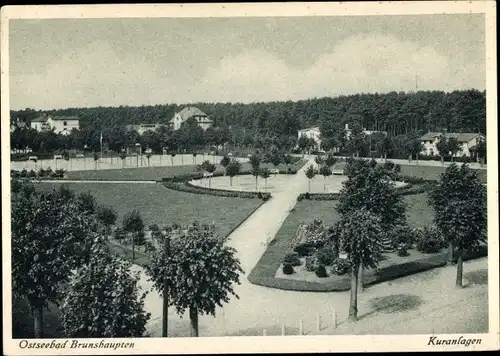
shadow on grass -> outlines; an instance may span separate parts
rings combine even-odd
[[[370,303],[372,310],[369,312],[360,316],[359,320],[363,319],[369,316],[378,312],[389,314],[413,310],[420,306],[423,302],[421,297],[415,295],[405,294],[396,294],[387,296],[372,298],[370,301]]]
[[[464,279],[468,281],[470,285],[487,285],[488,283],[488,273],[487,269],[482,269],[474,271],[468,272],[464,274]]]
[[[282,332],[281,325],[271,325],[273,326],[259,327],[253,327],[245,329],[241,329],[233,333],[224,334],[224,336],[263,336],[263,331],[265,328],[267,336],[282,336]],[[285,336],[290,335],[299,335],[299,328],[293,327],[285,326]]]

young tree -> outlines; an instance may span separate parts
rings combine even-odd
[[[91,337],[96,338],[109,337],[142,337],[146,329],[146,324],[151,314],[144,311],[144,300],[147,293],[140,293],[138,283],[140,278],[138,272],[132,274],[130,270],[131,264],[115,257],[103,248],[93,249],[88,263],[78,268],[73,275],[65,293],[62,305],[62,324],[66,337],[77,338]]]
[[[208,160],[204,162],[206,162],[205,170],[208,174],[209,172],[208,180],[209,178],[209,189],[211,186],[211,179],[213,174],[216,170],[216,168],[215,164],[211,163]]]
[[[221,166],[223,166],[225,171],[224,174],[225,176],[227,173],[227,168],[231,160],[228,155],[224,155],[220,162]]]
[[[448,149],[451,156],[451,160],[453,163],[455,155],[461,150],[460,146],[460,144],[458,141],[456,137],[450,137],[448,140]]]
[[[451,164],[441,176],[437,184],[429,194],[429,201],[435,211],[434,219],[437,227],[448,243],[448,259],[450,263],[453,258],[453,253],[456,249],[457,265],[457,272],[456,283],[457,287],[462,287],[463,253],[468,250],[476,248],[485,241],[487,217],[486,196],[486,190],[474,171],[470,170],[464,163],[460,168],[455,164]]]
[[[177,152],[174,151],[170,152],[171,164],[171,166],[175,165],[173,163],[173,159],[176,155],[176,153]]]
[[[61,295],[60,286],[69,282],[71,271],[82,264],[96,245],[105,243],[97,233],[97,222],[92,214],[81,214],[74,200],[65,200],[57,192],[43,193],[23,189],[21,193],[12,202],[11,228],[12,238],[12,291],[15,298],[26,298],[30,306],[34,319],[34,338],[43,338],[43,315],[50,302],[58,305]]]
[[[318,155],[315,158],[315,163],[319,166],[323,165],[325,163],[325,159],[322,156]]]
[[[95,170],[97,170],[98,160],[99,162],[99,155],[96,153],[94,153],[93,157],[95,165]]]
[[[351,279],[351,294],[348,321],[357,321],[357,299],[360,269],[363,268],[376,268],[381,258],[382,246],[380,239],[384,232],[381,224],[380,217],[365,209],[362,208],[343,215],[340,224],[340,238],[342,248],[347,254],[350,267]]]
[[[278,168],[279,164],[281,164],[283,161],[283,157],[279,152],[275,151],[273,151],[270,158],[270,162],[272,163],[276,170]]]
[[[262,168],[260,171],[260,177],[264,179],[265,181],[265,187],[264,189],[266,192],[267,188],[267,180],[271,175],[270,170],[267,168]]]
[[[241,167],[241,165],[239,161],[235,160],[231,160],[226,169],[227,173],[228,176],[229,174],[230,180],[230,186],[232,186],[232,181],[233,177],[239,174]]]
[[[315,177],[316,173],[314,167],[311,165],[306,169],[305,174],[308,179],[308,191],[310,194],[310,188],[311,180]]]
[[[330,168],[334,166],[337,163],[338,159],[332,154],[328,154],[325,159],[324,162],[325,165]]]
[[[98,221],[104,226],[105,233],[109,236],[111,233],[111,228],[115,223],[117,219],[117,214],[113,208],[104,206],[99,206],[101,207],[98,207],[96,216]]]
[[[193,153],[192,151],[193,161],[194,166],[196,163],[196,159],[197,153],[195,150]]]
[[[445,157],[449,155],[450,150],[448,142],[448,140],[445,135],[440,135],[440,136],[436,145],[439,155],[441,158],[441,162],[444,166],[444,163]]]
[[[260,174],[260,165],[261,161],[260,157],[256,154],[253,154],[250,158],[249,160],[251,165],[251,173],[255,178],[255,187],[257,191],[258,189],[257,185],[258,181],[258,178]]]
[[[148,168],[150,165],[150,159],[152,155],[151,153],[147,153],[146,156],[148,163]]]
[[[227,238],[218,237],[213,225],[202,225],[196,222],[186,227],[173,227],[172,231],[169,252],[167,256],[158,246],[152,256],[147,271],[157,290],[163,292],[164,286],[168,284],[168,295],[169,303],[174,306],[179,314],[189,311],[191,330],[191,336],[198,336],[198,314],[205,314],[215,315],[216,307],[229,302],[231,294],[238,298],[233,289],[234,283],[239,284],[239,274],[244,273],[236,256],[236,250],[225,245]]]
[[[381,140],[376,143],[376,148],[378,153],[386,160],[387,160],[387,155],[391,153],[393,151],[394,147],[393,141],[392,141],[390,137],[386,136]]]
[[[415,135],[411,136],[406,140],[405,145],[405,150],[408,155],[408,161],[411,162],[412,158],[416,159],[418,165],[418,157],[419,153],[423,150],[423,145],[419,137]]]
[[[487,150],[486,142],[485,139],[481,138],[475,148],[475,152],[481,166],[484,164],[486,156]]]
[[[285,156],[284,154],[283,161],[284,165],[285,163],[286,169],[286,174],[288,174],[288,169],[289,163],[290,165],[293,161],[293,157],[291,155],[287,154]]]
[[[132,235],[132,260],[135,260],[135,245],[138,238],[139,233],[144,232],[144,223],[140,213],[136,208],[130,212],[124,215],[123,220],[123,230]]]
[[[326,165],[322,165],[319,171],[319,172],[324,178],[324,191],[326,191],[326,178],[331,175],[332,175],[332,171],[330,167]]]
[[[305,154],[305,153],[308,148],[310,143],[309,139],[305,136],[301,136],[298,138],[297,145],[298,147],[303,154]]]
[[[120,155],[120,157],[122,161],[122,168],[126,167],[125,166],[125,161],[127,156],[125,152],[121,152]]]

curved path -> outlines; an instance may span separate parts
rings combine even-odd
[[[245,273],[240,278],[242,283],[234,289],[240,298],[234,298],[216,311],[216,316],[200,316],[199,321],[200,336],[247,335],[262,335],[265,328],[268,335],[279,335],[283,324],[287,334],[297,335],[299,322],[301,319],[304,332],[310,334],[333,334],[341,329],[334,329],[332,323],[334,310],[340,322],[346,320],[349,302],[349,292],[320,293],[286,291],[254,285],[247,280],[247,276],[265,251],[267,241],[276,235],[291,208],[295,205],[298,193],[307,191],[308,182],[303,171],[310,165],[314,163],[312,157],[307,164],[292,178],[283,191],[274,193],[272,199],[264,204],[229,236],[229,245],[235,248]],[[448,287],[456,298],[473,298],[477,295],[485,296],[488,288],[468,288],[466,297],[454,289],[454,278],[448,278],[444,283],[441,275],[446,268],[399,279],[397,282],[385,283],[368,288],[359,297],[359,315],[372,313],[372,308],[368,302],[374,298],[403,293],[425,302],[432,307],[449,305],[451,299],[445,291]],[[147,296],[145,308],[153,315],[147,329],[151,336],[161,336],[161,327],[162,301],[157,292],[153,290]],[[178,316],[172,307],[169,311],[169,336],[189,336],[189,321],[187,316]],[[141,286],[150,291],[151,286],[141,268],[134,266],[142,273]],[[486,268],[486,258],[469,264],[477,269]],[[394,319],[390,314],[377,319],[381,324],[385,320],[390,324]],[[476,322],[470,330],[484,327],[484,319],[482,323]],[[365,323],[361,322],[353,324],[353,332]],[[435,276],[440,276],[432,283],[426,275]],[[317,331],[317,319],[320,315],[321,330]],[[453,274],[454,268],[448,268],[446,275]],[[349,328],[344,325],[343,333],[349,333]],[[465,271],[470,268],[466,264]]]

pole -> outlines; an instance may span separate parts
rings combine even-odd
[[[168,282],[166,276],[164,276],[163,287],[163,315],[162,324],[163,322],[162,329],[162,337],[168,337],[168,306],[169,302],[168,297]],[[170,252],[170,238],[168,234],[165,238],[164,245],[164,253],[166,257],[168,257]]]

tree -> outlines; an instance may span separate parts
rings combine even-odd
[[[336,164],[338,160],[333,154],[328,154],[325,159],[324,162],[325,165],[330,168]]]
[[[260,177],[264,179],[265,181],[265,192],[267,189],[267,180],[271,175],[270,170],[267,168],[262,168],[260,171]]]
[[[325,163],[325,159],[321,156],[319,155],[315,157],[315,163],[319,166],[323,165]]]
[[[193,158],[193,164],[196,164],[196,160],[197,152],[194,151],[192,154]]]
[[[386,136],[381,140],[376,143],[376,148],[378,153],[386,160],[387,160],[387,155],[391,153],[393,151],[394,147],[393,141],[392,141],[390,137]]]
[[[417,165],[418,163],[418,157],[419,153],[423,150],[423,145],[420,139],[417,135],[413,135],[409,137],[408,138],[405,143],[405,150],[408,155],[408,161],[411,162],[412,158],[415,157],[417,161]]]
[[[396,225],[404,225],[406,221],[405,212],[405,206],[402,195],[398,194],[391,179],[391,173],[381,165],[371,163],[361,159],[350,159],[346,167],[346,172],[348,179],[343,183],[343,187],[340,192],[339,203],[336,210],[342,215],[346,215],[354,211],[365,209],[380,217],[382,226],[386,232]]]
[[[139,233],[144,232],[144,223],[140,213],[136,208],[130,212],[124,215],[123,220],[123,230],[132,235],[132,260],[135,260],[135,245],[138,238]]]
[[[90,214],[94,214],[96,212],[97,206],[94,196],[92,195],[90,191],[86,191],[88,192],[83,192],[79,194],[76,198],[76,204],[79,212]]]
[[[152,155],[151,153],[147,153],[146,156],[148,163],[148,168],[150,165],[150,159]]]
[[[103,248],[93,249],[89,263],[78,268],[74,274],[66,290],[62,306],[62,324],[66,337],[77,338],[92,337],[96,338],[109,337],[142,337],[146,329],[146,324],[151,314],[144,311],[144,301],[146,293],[140,294],[138,283],[140,278],[138,272],[132,274],[130,270],[131,264],[111,255],[108,251]]]
[[[227,168],[229,164],[231,161],[232,160],[228,157],[230,156],[224,155],[222,159],[221,160],[220,164],[224,167],[225,171],[225,176],[227,173]]]
[[[92,214],[80,214],[75,199],[64,199],[58,192],[38,193],[33,190],[23,189],[12,202],[11,228],[12,236],[12,291],[15,298],[26,298],[30,306],[34,319],[34,338],[43,338],[43,313],[50,303],[59,304],[62,291],[59,287],[69,282],[73,270],[86,261],[90,253],[97,245],[105,243],[97,233],[97,222]]]
[[[310,188],[311,190],[310,183],[311,185],[311,180],[315,177],[316,173],[313,166],[311,165],[310,165],[305,172],[305,174],[308,179],[308,191],[310,194]]]
[[[96,216],[98,221],[103,225],[105,229],[105,232],[108,236],[111,232],[111,226],[114,225],[117,219],[117,215],[113,208],[104,206],[99,206],[101,207],[98,207]]]
[[[251,173],[255,178],[255,186],[256,190],[258,190],[257,186],[258,180],[258,178],[260,174],[260,165],[261,161],[260,157],[256,154],[253,154],[250,158],[249,160],[251,165]]]
[[[480,138],[477,144],[474,148],[475,148],[475,153],[479,162],[481,166],[484,164],[486,156],[487,148],[486,142],[484,138]]]
[[[239,276],[243,271],[234,249],[225,245],[227,239],[217,236],[214,225],[203,225],[196,222],[186,227],[171,227],[170,253],[166,257],[159,246],[153,249],[152,257],[146,270],[157,290],[162,292],[166,282],[168,288],[169,302],[174,306],[179,314],[189,311],[191,330],[191,336],[198,336],[198,314],[205,314],[215,315],[216,307],[229,302],[231,294],[238,298],[233,289],[233,284],[239,284]]]
[[[324,178],[324,191],[326,191],[326,178],[331,175],[332,175],[332,171],[330,167],[326,165],[322,165],[319,171],[319,172]]]
[[[279,152],[275,151],[273,151],[270,158],[270,162],[272,163],[276,170],[278,168],[279,164],[281,164],[283,161],[283,157]]]
[[[301,136],[298,138],[297,145],[298,147],[303,154],[305,153],[305,152],[309,147],[310,143],[309,139],[305,136]]]
[[[285,156],[284,154],[283,161],[284,165],[285,163],[286,169],[286,174],[288,174],[288,169],[289,163],[290,165],[293,161],[293,157],[291,155],[287,154]]]
[[[342,249],[347,253],[351,276],[351,294],[348,321],[357,321],[357,308],[358,280],[361,268],[376,268],[381,258],[382,246],[380,239],[384,232],[381,224],[380,217],[365,209],[361,209],[350,212],[342,216],[340,223],[340,237]]]
[[[230,180],[230,186],[232,186],[232,181],[233,177],[239,174],[241,168],[241,164],[239,161],[235,160],[231,160],[226,169],[227,173],[228,176],[229,174]]]
[[[211,179],[213,174],[216,170],[216,166],[212,163],[207,160],[206,162],[205,160],[205,171],[209,174],[208,179],[209,177],[209,189],[211,186]]]
[[[94,153],[93,157],[95,165],[95,170],[97,170],[98,161],[99,159],[99,155],[96,153]]]
[[[486,204],[486,189],[478,178],[477,173],[464,164],[460,168],[455,164],[451,164],[441,176],[434,189],[429,192],[429,201],[435,212],[434,219],[437,227],[448,243],[448,261],[452,262],[454,249],[456,250],[457,262],[457,272],[456,283],[457,287],[462,287],[463,253],[468,250],[477,248],[486,238],[487,209]]]
[[[451,155],[451,160],[453,163],[455,155],[461,150],[460,146],[460,144],[458,141],[456,137],[450,137],[448,140],[448,148],[449,152]]]
[[[171,153],[170,151],[171,165],[172,167],[173,165],[173,159],[176,155],[176,153],[177,152],[173,151]]]
[[[440,136],[436,145],[436,147],[438,151],[441,158],[441,163],[444,164],[445,157],[449,155],[450,150],[449,147],[448,140],[445,135],[440,135]]]
[[[125,166],[125,160],[127,156],[125,152],[121,152],[120,155],[120,157],[122,161],[122,168],[126,167]]]

